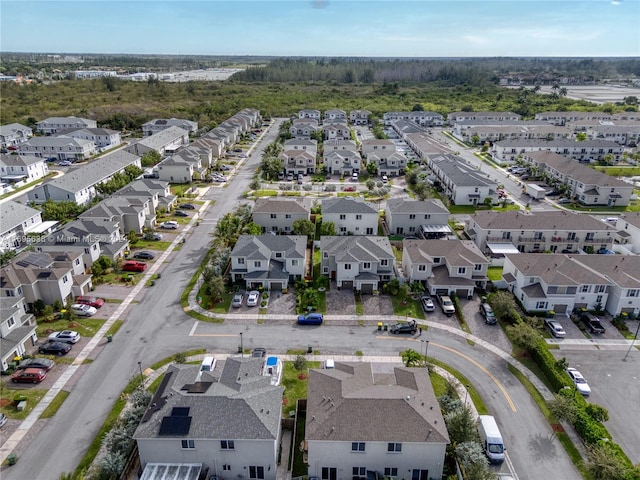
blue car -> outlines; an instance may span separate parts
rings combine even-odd
[[[298,316],[297,324],[301,325],[321,325],[323,321],[323,315],[320,313],[310,313],[310,314]]]

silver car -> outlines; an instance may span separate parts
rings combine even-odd
[[[49,340],[64,343],[74,344],[79,341],[81,337],[79,333],[75,331],[65,330],[63,331],[55,332],[51,333],[48,337]],[[95,309],[93,307],[88,307]]]
[[[560,322],[550,319],[545,319],[545,325],[546,329],[556,338],[564,338],[566,335],[566,333]]]
[[[241,293],[236,293],[233,298],[231,304],[231,306],[235,308],[239,308],[242,306],[244,299],[244,295]]]
[[[247,302],[247,306],[249,307],[253,307],[258,305],[260,298],[260,292],[256,291],[252,291],[248,293]]]
[[[97,311],[97,309],[88,305],[82,304],[74,304],[70,306],[70,309],[76,316],[89,317],[93,316]]]

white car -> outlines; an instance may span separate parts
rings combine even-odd
[[[574,368],[567,368],[567,372],[570,377],[574,383],[577,390],[584,396],[590,396],[591,390],[586,380],[580,372]]]
[[[427,312],[432,312],[435,310],[435,306],[433,300],[430,296],[422,296],[420,300],[424,311]]]
[[[66,330],[64,331],[54,332],[50,334],[48,338],[50,341],[54,341],[64,343],[74,344],[78,342],[81,337],[79,333],[75,331]],[[88,307],[93,308],[94,312],[96,308]]]
[[[562,338],[566,336],[566,332],[559,321],[550,319],[545,319],[545,326],[552,335],[557,338]]]
[[[257,291],[250,291],[247,298],[247,306],[249,307],[253,307],[258,305],[260,297],[260,293]]]
[[[96,308],[89,305],[81,304],[74,304],[70,306],[70,310],[77,316],[89,317],[94,315],[98,310]]]
[[[165,221],[167,222],[163,222],[160,226],[160,228],[165,229],[178,229],[179,224],[175,221]]]

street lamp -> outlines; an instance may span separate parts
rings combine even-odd
[[[625,362],[638,337],[640,330],[640,321],[638,324],[638,327],[635,334],[630,346],[623,359]]]
[[[465,385],[465,394],[464,403],[465,407],[467,403],[468,390],[469,392],[470,385]]]
[[[143,389],[144,381],[143,373],[141,365],[141,361],[138,361],[137,363],[139,368],[140,376],[140,388]]]
[[[240,332],[240,349],[241,357],[243,357],[243,332]]]
[[[425,345],[425,365],[428,365],[427,357],[428,351],[429,341],[427,340],[421,339],[421,343],[424,343]]]

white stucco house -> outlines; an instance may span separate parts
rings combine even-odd
[[[334,223],[336,234],[341,235],[376,235],[378,226],[379,213],[376,206],[358,197],[335,197],[322,200],[322,219],[323,223],[330,222]]]

